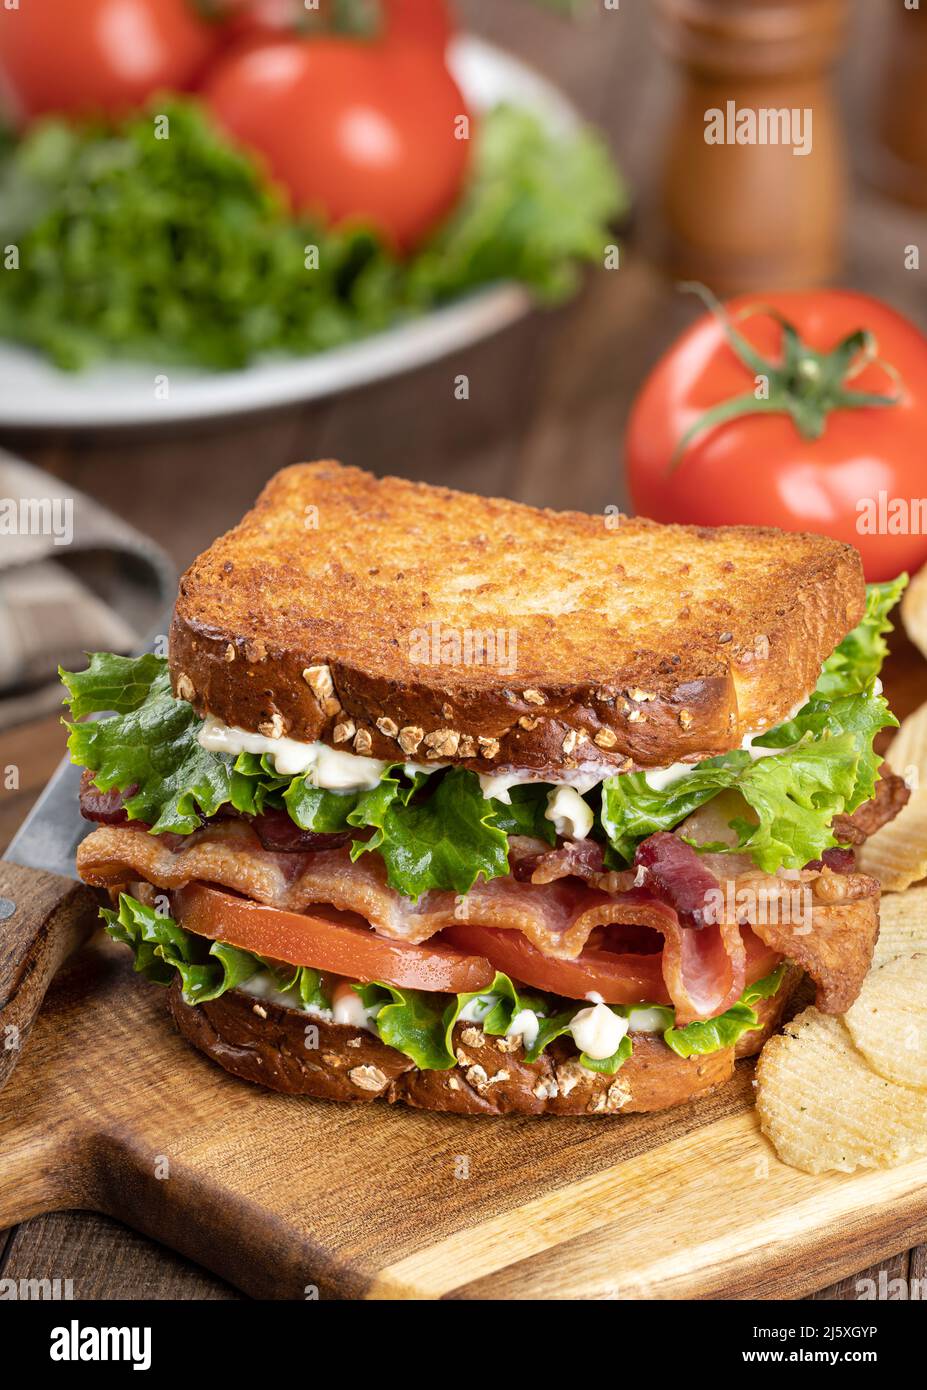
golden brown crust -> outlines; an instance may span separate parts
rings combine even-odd
[[[521,1045],[504,1038],[489,1038],[477,1024],[457,1024],[453,1037],[458,1066],[445,1071],[418,1071],[407,1057],[363,1030],[329,1023],[234,990],[211,1002],[193,1007],[183,1002],[178,979],[170,990],[170,1006],[180,1032],[192,1043],[234,1075],[278,1091],[340,1101],[361,1102],[384,1099],[430,1110],[489,1115],[512,1113],[573,1115],[626,1113],[661,1110],[685,1102],[729,1080],[733,1072],[735,1048],[682,1060],[655,1035],[635,1034],[633,1055],[613,1077],[581,1068],[571,1041],[557,1038],[536,1062],[526,1063]],[[778,1023],[801,974],[799,968],[791,967],[777,995],[756,1005],[762,1028],[743,1036],[735,1051],[738,1058],[757,1052]]]
[[[825,538],[756,528],[695,528],[543,510],[500,499],[481,498],[324,462],[287,468],[270,480],[252,511],[193,564],[182,579],[171,632],[170,662],[175,693],[231,724],[382,758],[452,761],[486,772],[507,767],[612,772],[630,765],[660,765],[735,748],[746,733],[779,721],[814,685],[822,661],[863,614],[864,586],[859,555],[853,548]],[[487,660],[488,634],[502,633],[493,656]]]

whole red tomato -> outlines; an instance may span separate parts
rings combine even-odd
[[[853,544],[861,551],[868,580],[885,580],[927,561],[927,535],[914,503],[925,495],[924,441],[927,437],[927,339],[906,319],[873,297],[848,291],[825,290],[742,297],[727,303],[727,328],[719,306],[699,319],[657,363],[633,405],[626,433],[626,467],[634,509],[657,520],[701,525],[748,524],[820,532]],[[742,318],[743,311],[760,305],[762,311]],[[769,399],[764,399],[763,378],[769,380]],[[732,346],[730,329],[741,338]]]
[[[196,78],[217,43],[217,28],[203,20],[190,0],[65,0],[22,0],[17,10],[0,6],[0,83],[18,121],[52,112],[117,114],[132,108],[155,90],[184,88]]]
[[[353,5],[347,0],[319,0],[309,6],[303,0],[214,0],[229,17],[229,31],[237,35],[274,35],[283,32],[318,32],[324,29],[342,28],[349,33],[354,26],[369,38],[368,29],[388,40],[423,42],[443,52],[452,34],[453,24],[446,0],[356,0]]]
[[[449,7],[444,0],[381,0],[384,14],[384,32],[388,41],[412,41],[421,42],[436,48],[443,53],[453,33],[453,23]]]
[[[301,0],[216,0],[217,14],[223,18],[226,31],[231,37],[277,36],[283,33],[300,33],[319,32],[331,23],[332,0],[317,0],[316,5],[308,6]]]
[[[458,118],[466,114],[466,103],[439,54],[417,44],[393,47],[332,37],[307,40],[285,39],[256,44],[229,53],[209,74],[202,95],[232,138],[262,154],[273,177],[285,187],[297,211],[321,214],[331,225],[350,220],[371,224],[400,252],[411,249],[449,212],[459,195],[468,160],[469,140],[458,138]]]

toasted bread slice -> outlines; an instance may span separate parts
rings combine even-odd
[[[170,988],[169,1005],[179,1031],[191,1043],[233,1075],[280,1092],[354,1103],[402,1102],[420,1109],[475,1115],[513,1114],[608,1115],[658,1111],[682,1104],[731,1080],[735,1058],[755,1055],[778,1026],[801,977],[801,969],[791,966],[774,996],[757,1002],[758,1027],[744,1034],[736,1046],[683,1060],[655,1034],[633,1034],[633,1053],[616,1074],[600,1073],[579,1064],[571,1039],[556,1039],[535,1062],[527,1062],[519,1039],[488,1037],[477,1024],[455,1024],[453,1047],[459,1065],[448,1070],[418,1070],[407,1056],[358,1028],[313,1019],[319,1033],[318,1047],[306,1048],[307,1013],[231,990],[211,1002],[193,1006],[184,1000],[179,981]]]
[[[175,693],[231,725],[391,760],[460,762],[482,771],[511,767],[563,774],[662,765],[737,748],[746,734],[777,723],[815,686],[821,663],[863,614],[865,591],[859,555],[852,547],[818,536],[749,528],[702,529],[572,512],[558,513],[321,462],[287,468],[270,480],[252,511],[193,564],[181,581],[171,634],[170,660]]]

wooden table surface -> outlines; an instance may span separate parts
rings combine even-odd
[[[181,567],[219,532],[238,519],[270,472],[299,459],[334,457],[362,466],[546,505],[600,511],[608,504],[628,505],[620,471],[622,429],[630,401],[651,364],[695,311],[650,261],[653,172],[660,131],[672,94],[671,75],[654,46],[646,0],[627,0],[610,13],[591,0],[587,19],[570,27],[526,0],[457,0],[470,27],[511,48],[561,84],[587,116],[604,128],[634,191],[635,215],[621,270],[561,309],[533,316],[495,338],[415,373],[321,402],[206,425],[133,431],[0,433],[0,443],[93,494],[162,544]],[[0,1235],[0,1276],[73,1278],[76,1297],[236,1299],[236,1292],[207,1273],[113,1222],[86,1213],[58,1213]],[[927,305],[921,273],[904,269],[904,247],[927,244],[927,219],[875,197],[857,174],[847,228],[846,284],[884,296],[927,328]],[[854,0],[851,40],[839,76],[852,162],[862,170],[866,150],[867,90],[877,69],[888,0]],[[0,735],[0,767],[15,763],[21,772],[18,792],[0,791],[0,848],[5,845],[62,754],[63,738],[57,720],[51,717]],[[927,1276],[927,1247],[902,1252],[882,1265],[889,1279]],[[915,657],[903,650],[896,661],[895,686],[906,706],[921,678]],[[824,1299],[853,1299],[856,1280],[878,1272],[867,1270],[816,1295]],[[461,372],[470,378],[469,400],[455,400],[454,379]]]

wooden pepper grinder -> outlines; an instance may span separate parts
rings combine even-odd
[[[876,102],[875,142],[867,161],[870,180],[888,195],[919,208],[927,207],[927,14],[927,1],[914,9],[898,0],[891,8],[883,7],[884,21],[889,25],[887,54]]]
[[[662,256],[673,276],[701,280],[720,293],[798,287],[826,281],[837,271],[841,256],[845,202],[845,159],[830,77],[847,21],[847,0],[655,0],[660,46],[679,67],[680,84],[660,176]]]

